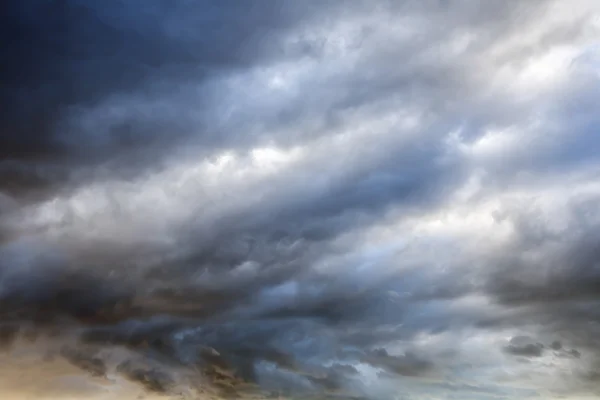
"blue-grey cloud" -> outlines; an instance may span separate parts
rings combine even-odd
[[[11,349],[28,348],[45,360],[51,351],[61,368],[78,368],[94,382],[155,395],[185,396],[204,391],[232,397],[265,393],[324,398],[517,398],[597,395],[600,348],[598,341],[598,143],[597,136],[599,6],[592,1],[483,2],[478,0],[405,2],[383,1],[143,1],[29,1],[1,5],[3,49],[0,130],[0,343],[16,365],[21,362]]]

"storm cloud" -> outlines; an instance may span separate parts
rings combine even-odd
[[[600,7],[596,1],[391,1],[385,0],[145,1],[27,0],[0,4],[0,27],[3,39],[0,98],[0,342],[2,365],[0,388],[14,398],[87,396],[100,399],[169,396],[173,398],[279,396],[292,398],[447,399],[577,398],[600,395],[600,185],[599,104],[600,100]],[[33,384],[22,385],[18,373],[27,370]]]

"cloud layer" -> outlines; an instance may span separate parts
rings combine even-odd
[[[600,394],[600,261],[600,147],[597,106],[600,99],[600,6],[594,0],[513,2],[459,1],[212,1],[133,1],[30,0],[0,6],[2,34],[7,44],[3,50],[0,125],[0,341],[9,368],[0,388],[16,398],[31,396],[105,398],[165,395],[195,398],[282,395],[301,398],[436,399],[591,398]],[[24,386],[11,373],[25,369],[37,383]]]

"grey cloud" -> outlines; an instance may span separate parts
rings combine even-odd
[[[578,351],[574,349],[570,349],[572,350],[568,351],[568,354],[576,358],[580,358],[581,357],[581,353]]]
[[[69,362],[75,366],[89,373],[95,377],[106,377],[107,368],[105,362],[100,358],[96,356],[93,352],[64,347],[61,351],[61,356],[65,358]]]
[[[430,372],[433,367],[432,363],[426,360],[421,359],[412,353],[407,353],[400,356],[392,356],[384,349],[376,349],[369,354],[366,359],[374,365],[382,368],[391,373],[406,376],[420,376],[429,372]]]
[[[508,353],[516,356],[533,357],[540,357],[543,353],[545,346],[538,342],[534,342],[531,337],[522,336],[512,337],[508,344],[503,349]]]
[[[156,368],[151,368],[141,365],[137,366],[133,361],[128,360],[117,366],[117,371],[123,375],[128,379],[134,382],[138,383],[148,391],[159,393],[168,393],[171,388],[175,386],[175,382],[171,376],[166,372]]]
[[[188,121],[175,109],[174,101],[187,102],[185,92],[180,88],[179,100],[172,98],[175,88],[199,84],[209,78],[281,56],[282,51],[274,37],[318,12],[314,4],[285,2],[254,4],[223,4],[217,7],[207,2],[180,2],[176,4],[160,1],[149,3],[114,1],[100,7],[92,2],[31,0],[17,4],[3,4],[3,36],[7,41],[3,58],[3,81],[7,82],[2,93],[2,160],[18,163],[19,171],[3,167],[3,190],[19,191],[72,180],[74,167],[96,166],[116,157],[118,153],[125,153],[129,163],[143,155],[137,150],[148,149],[149,144],[158,142],[163,148],[191,130]],[[73,122],[107,101],[114,104],[93,122],[96,126],[92,129]],[[152,108],[144,107],[141,103],[171,95],[171,103],[158,103]],[[119,105],[118,97],[133,92],[138,99],[132,103]],[[56,176],[50,180],[35,170],[56,168]],[[195,125],[196,132],[209,132],[211,128]],[[323,11],[329,5],[322,3],[318,11]]]
[[[562,348],[563,347],[561,342],[559,341],[554,341],[550,344],[550,348],[554,350],[561,350]]]
[[[508,248],[503,248],[500,254],[490,255],[490,261],[495,268],[490,269],[490,275],[484,278],[484,288],[501,306],[513,311],[492,325],[491,329],[505,328],[532,329],[546,337],[552,336],[561,338],[550,342],[547,347],[540,340],[522,336],[513,338],[503,349],[507,353],[514,356],[542,358],[550,354],[573,361],[586,374],[592,371],[598,357],[599,344],[596,339],[598,314],[595,310],[598,304],[596,285],[597,222],[595,206],[586,195],[574,196],[560,209],[564,224],[559,228],[552,224],[552,218],[557,218],[556,209],[542,211],[533,207],[522,206],[509,217],[514,221],[517,229],[515,239]],[[587,384],[576,390],[578,371],[569,380],[572,392],[597,393],[597,388]],[[581,219],[582,212],[588,218]]]
[[[0,120],[0,191],[0,257],[0,311],[7,328],[0,341],[8,349],[30,329],[41,336],[54,334],[79,338],[79,344],[62,354],[69,362],[94,376],[112,369],[83,348],[124,348],[133,355],[115,370],[150,391],[172,394],[182,371],[209,378],[229,397],[251,392],[254,382],[270,390],[328,396],[364,393],[373,399],[392,398],[373,386],[390,381],[390,392],[398,393],[397,382],[411,383],[434,375],[490,383],[497,364],[526,369],[507,355],[530,358],[532,363],[554,356],[588,369],[598,353],[597,198],[582,196],[567,205],[569,227],[559,230],[525,201],[509,207],[503,197],[522,191],[553,199],[546,186],[592,184],[588,173],[596,164],[594,67],[579,60],[555,83],[547,69],[561,68],[561,60],[536,60],[550,51],[586,46],[593,30],[579,1],[574,18],[553,11],[559,2],[511,3],[459,2],[276,1],[214,4],[187,1],[111,2],[102,7],[83,1],[28,2],[1,7],[12,20],[1,26],[9,42]],[[498,203],[494,231],[487,232],[488,214],[471,218],[485,202]],[[440,390],[477,393],[479,385],[441,383]],[[502,348],[495,335],[529,331],[536,339],[515,337]],[[489,390],[490,397],[507,398],[514,392]],[[403,347],[402,355],[392,356],[391,346]],[[153,368],[137,365],[137,357],[150,362]],[[270,149],[283,161],[270,163]],[[511,232],[495,242],[507,224]],[[269,154],[262,159],[254,153],[261,148]],[[389,251],[385,242],[403,243]],[[375,379],[369,371],[387,371]],[[471,177],[482,176],[471,189]],[[461,220],[447,228],[447,219]]]

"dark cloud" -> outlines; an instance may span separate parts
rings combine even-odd
[[[197,115],[207,108],[206,101],[190,92],[190,85],[197,92],[209,94],[209,88],[202,89],[203,83],[212,77],[282,56],[286,53],[273,37],[310,17],[316,10],[313,3],[300,6],[288,1],[257,4],[239,4],[232,2],[216,6],[210,2],[177,2],[154,1],[150,3],[112,1],[99,8],[95,2],[68,0],[47,1],[29,0],[18,3],[4,3],[1,9],[3,46],[2,93],[0,172],[2,189],[21,194],[26,190],[52,186],[76,179],[77,175],[98,173],[90,170],[73,171],[74,167],[94,166],[118,158],[141,169],[139,158],[157,144],[163,149],[187,135],[200,135],[202,145],[221,142],[226,138],[214,137],[200,119],[191,120],[176,109],[190,101],[196,102]],[[120,161],[120,174],[127,172]],[[158,157],[161,152],[153,151],[153,156]]]
[[[543,354],[544,348],[545,348],[543,344],[532,341],[533,339],[525,336],[517,336],[519,337],[514,337],[508,342],[510,343],[503,348],[507,353],[518,356],[529,357],[539,357]]]
[[[368,361],[375,366],[381,367],[388,372],[404,376],[420,376],[430,371],[433,367],[432,363],[426,360],[421,359],[411,352],[400,356],[392,356],[384,349],[376,349],[366,356]]]
[[[289,396],[384,399],[471,395],[521,399],[534,394],[518,387],[546,388],[544,393],[599,393],[593,382],[600,361],[599,322],[597,147],[592,133],[597,123],[597,64],[588,55],[597,35],[596,6],[583,0],[567,9],[556,0],[530,3],[341,1],[136,1],[31,0],[0,5],[2,38],[0,148],[0,348],[17,349],[25,338],[44,350],[50,343],[70,341],[58,354],[92,378],[120,375],[152,394],[177,395],[182,387],[215,391],[232,399],[264,391]]]
[[[97,278],[76,272],[72,272],[51,268],[47,268],[33,274],[21,273],[5,273],[2,294],[2,312],[4,320],[32,320],[42,324],[55,324],[58,318],[65,316],[89,323],[103,323],[122,318],[118,313],[128,311],[129,298],[127,293],[118,289],[118,283],[112,282],[103,282]]]
[[[117,366],[117,371],[133,382],[139,383],[141,385],[147,390],[151,392],[163,393],[167,392],[175,385],[175,381],[173,379],[168,373],[155,368],[151,368],[143,366],[137,366],[131,361],[126,361]]]
[[[8,350],[12,346],[16,339],[19,333],[19,326],[11,325],[2,325],[0,328],[0,349],[4,350]]]
[[[68,362],[77,367],[80,368],[95,377],[106,377],[107,369],[105,362],[100,358],[95,355],[93,351],[76,350],[76,349],[65,347],[61,350],[61,356],[65,358]]]
[[[559,341],[553,341],[550,346],[551,349],[556,350],[561,350],[562,348],[562,343]]]

